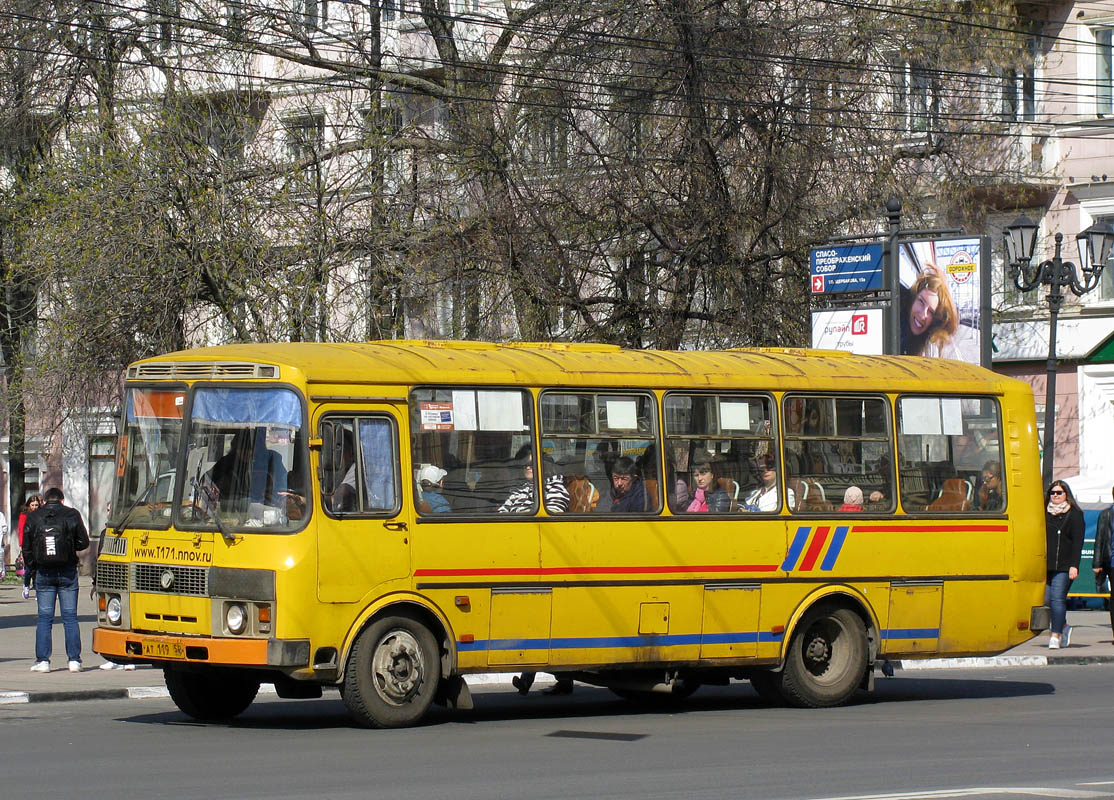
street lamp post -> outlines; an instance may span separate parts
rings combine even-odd
[[[1110,257],[1114,236],[1114,230],[1109,223],[1096,223],[1076,236],[1079,258],[1079,266],[1061,259],[1062,233],[1055,233],[1055,250],[1053,258],[1035,265],[1031,264],[1036,242],[1038,225],[1025,216],[1020,216],[1006,228],[1004,237],[1011,279],[1020,291],[1029,292],[1043,285],[1048,286],[1047,298],[1049,309],[1049,348],[1047,364],[1045,422],[1042,467],[1042,478],[1046,487],[1052,482],[1054,465],[1054,435],[1057,362],[1056,355],[1056,338],[1058,314],[1064,298],[1064,290],[1069,289],[1078,297],[1098,287],[1103,269]]]

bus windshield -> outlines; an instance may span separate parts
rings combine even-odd
[[[185,395],[184,388],[165,389],[135,388],[126,393],[124,428],[118,447],[115,501],[116,525],[142,524],[151,527],[164,528],[170,525],[176,463],[180,445]]]
[[[306,462],[301,400],[293,390],[278,388],[204,388],[196,389],[192,400],[185,459],[186,469],[181,521],[184,527],[264,529],[279,532],[300,529],[304,512]]]

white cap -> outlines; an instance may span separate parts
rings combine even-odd
[[[431,464],[426,464],[419,470],[419,482],[428,482],[432,484],[437,484],[447,475],[447,471],[441,468]]]

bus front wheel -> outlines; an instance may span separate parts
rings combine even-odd
[[[234,675],[198,673],[175,669],[165,669],[164,680],[172,700],[183,713],[200,721],[224,721],[237,716],[249,707],[258,693],[260,682]]]
[[[359,725],[371,728],[388,728],[405,727],[417,723],[427,712],[434,698],[440,679],[440,661],[435,637],[423,624],[407,616],[391,616],[375,621],[359,635],[354,645],[345,674],[342,697],[347,708]]]
[[[792,638],[784,667],[780,675],[780,695],[789,704],[799,707],[827,707],[839,705],[850,699],[859,686],[865,673],[868,660],[868,642],[865,626],[858,614],[848,608],[826,607],[810,612],[798,627]]]

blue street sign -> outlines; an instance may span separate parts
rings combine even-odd
[[[883,246],[880,242],[860,245],[822,247],[811,249],[810,256],[811,291],[815,294],[880,290],[882,286],[882,268]]]

